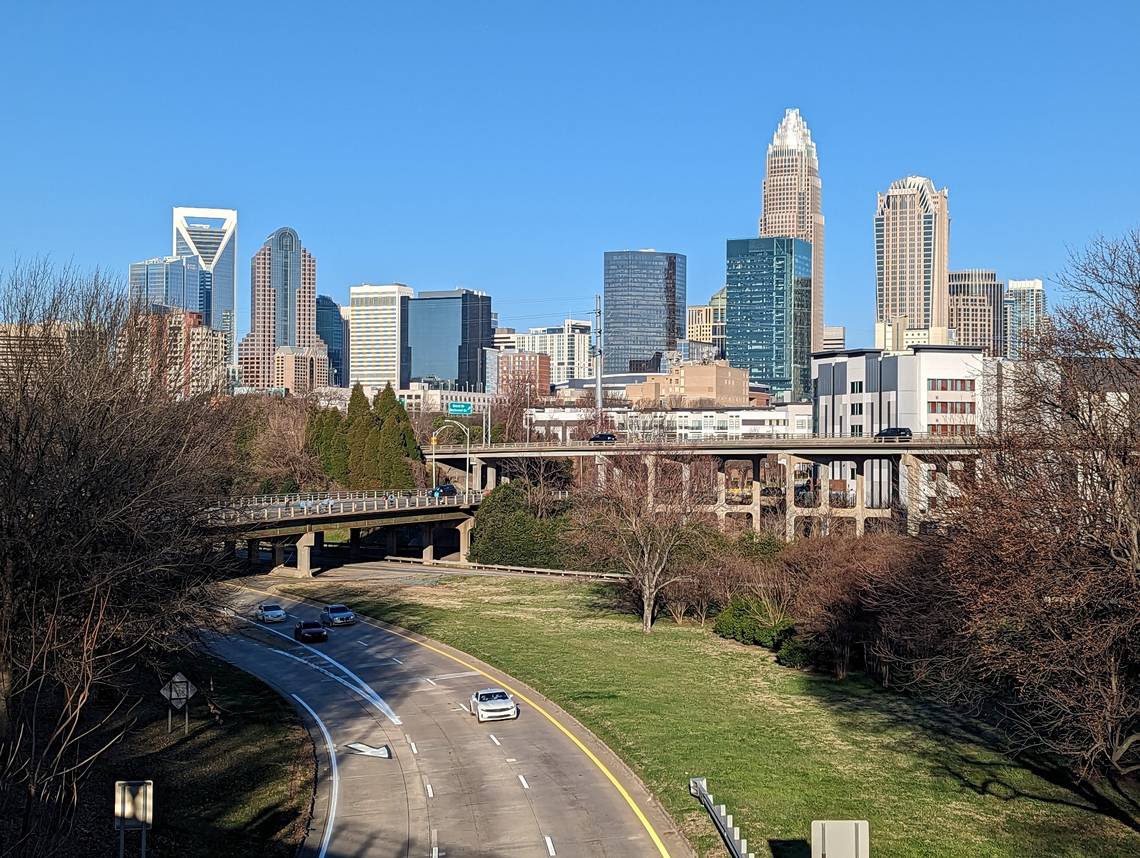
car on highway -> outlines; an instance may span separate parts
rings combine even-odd
[[[458,492],[455,486],[449,482],[435,487],[432,492],[432,496],[436,498],[453,497],[457,496]]]
[[[593,435],[588,441],[593,444],[616,443],[617,439],[615,433],[605,432],[601,432]]]
[[[325,641],[328,639],[328,632],[321,622],[317,621],[309,620],[298,622],[294,628],[293,633],[294,639],[303,643]]]
[[[910,441],[913,436],[912,430],[905,427],[889,427],[881,430],[874,435],[875,440],[888,441]]]
[[[357,618],[354,612],[345,605],[337,604],[325,606],[320,615],[320,622],[322,626],[353,625],[357,623]]]
[[[265,623],[271,623],[284,622],[287,617],[286,611],[281,607],[274,603],[260,603],[255,612],[255,616],[258,621]]]
[[[502,688],[492,687],[479,690],[470,695],[470,711],[480,723],[489,720],[496,720],[517,719],[519,715],[519,708],[513,697]]]

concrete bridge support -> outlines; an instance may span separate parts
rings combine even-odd
[[[471,534],[474,528],[475,522],[475,518],[468,518],[457,525],[457,529],[459,536],[459,550],[460,562],[467,563],[471,545]]]
[[[276,568],[284,565],[285,559],[285,542],[279,538],[272,543],[273,563],[273,567]]]
[[[317,533],[311,532],[300,535],[296,546],[297,566],[298,577],[306,577],[310,576],[312,572],[311,559],[311,551],[316,542]]]
[[[254,566],[260,564],[260,540],[256,539],[247,539],[247,565]]]
[[[350,559],[355,560],[359,558],[361,541],[361,528],[350,528],[349,549],[349,553]]]
[[[423,544],[421,559],[426,562],[430,562],[434,560],[434,534],[435,526],[432,524],[423,524],[421,527],[421,533]]]

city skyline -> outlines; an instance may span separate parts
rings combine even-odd
[[[0,213],[0,260],[44,254],[125,276],[128,263],[167,251],[169,207],[177,205],[227,206],[241,211],[242,235],[258,239],[283,222],[295,225],[322,257],[322,291],[342,304],[354,282],[404,282],[423,290],[465,286],[494,294],[504,325],[519,328],[588,316],[601,279],[600,254],[614,247],[668,247],[688,256],[690,301],[702,304],[720,287],[724,239],[753,232],[766,145],[785,108],[799,108],[820,150],[827,228],[825,323],[847,325],[850,345],[872,344],[874,194],[901,174],[930,175],[955,194],[953,269],[992,268],[1001,279],[1050,278],[1064,265],[1068,246],[1135,226],[1140,169],[1128,152],[1139,121],[1096,82],[1134,76],[1136,57],[1116,44],[1136,21],[1137,9],[1092,10],[1067,27],[1002,11],[981,33],[965,8],[944,12],[838,9],[810,64],[784,68],[746,60],[758,30],[797,26],[794,9],[761,11],[741,4],[732,14],[711,16],[663,10],[653,23],[660,38],[682,40],[693,59],[683,74],[652,46],[619,37],[639,19],[632,11],[582,8],[558,19],[551,10],[533,10],[525,25],[533,38],[517,39],[520,22],[461,9],[429,34],[413,11],[368,11],[351,33],[331,10],[313,10],[307,25],[318,38],[306,69],[290,68],[249,35],[265,24],[254,9],[237,10],[224,34],[161,9],[142,17],[122,8],[109,17],[80,9],[60,28],[51,12],[30,7],[13,10],[11,49],[2,61],[14,79],[47,62],[54,74],[30,78],[11,97],[6,120],[22,130],[0,140],[0,154],[9,165],[6,212]],[[179,132],[174,114],[148,117],[152,134],[110,134],[146,105],[167,101],[186,73],[154,59],[162,40],[148,38],[175,22],[205,46],[199,84],[213,92],[211,129],[227,129],[213,145]],[[892,77],[889,104],[870,46],[907,38],[927,17],[944,36],[999,55],[1017,41],[1019,61],[994,70],[953,63],[932,76]],[[287,76],[312,113],[290,137],[266,141],[252,105],[277,73]],[[396,76],[369,65],[355,48],[380,27],[394,38]],[[586,74],[567,74],[575,33],[595,32],[603,62]],[[1093,38],[1104,48],[1078,67],[1061,60],[1072,38]],[[248,330],[248,298],[242,276],[253,242],[239,243],[238,331]],[[428,43],[442,59],[427,76],[410,73]],[[110,55],[94,46],[128,39],[142,55]],[[276,177],[285,168],[304,174],[305,199]],[[25,53],[38,32],[53,32],[47,56]],[[1102,157],[1074,160],[1095,127]],[[972,98],[983,80],[1007,94],[1001,100]],[[507,67],[485,62],[489,48],[513,55]],[[1019,217],[1008,222],[1009,192],[1017,193]],[[666,135],[660,129],[669,116],[687,117]],[[529,76],[511,73],[516,62],[538,70]],[[468,37],[473,28],[482,34],[479,52]],[[872,96],[883,109],[865,109]]]

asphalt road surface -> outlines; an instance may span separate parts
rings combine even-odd
[[[235,632],[210,642],[215,653],[270,683],[297,706],[309,723],[318,753],[318,782],[313,824],[302,854],[310,858],[444,858],[538,856],[692,856],[690,850],[639,782],[612,753],[554,704],[485,664],[436,642],[367,620],[350,627],[330,629],[328,642],[303,645],[292,640],[292,628],[297,619],[318,619],[318,606],[242,589],[231,601],[238,622]],[[492,685],[505,687],[515,695],[521,710],[517,720],[478,724],[466,708],[472,691]],[[259,601],[277,601],[292,615],[285,623],[264,626],[252,620]]]

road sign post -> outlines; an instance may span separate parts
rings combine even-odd
[[[160,693],[167,699],[171,708],[168,712],[168,734],[171,730],[171,711],[177,709],[184,709],[184,735],[188,735],[188,701],[197,691],[196,687],[182,674],[178,672],[160,689]]]
[[[146,834],[152,823],[153,809],[153,781],[115,781],[114,818],[115,829],[119,832],[119,858],[123,858],[125,847],[126,830],[141,830],[141,856],[145,858],[147,849]]]

